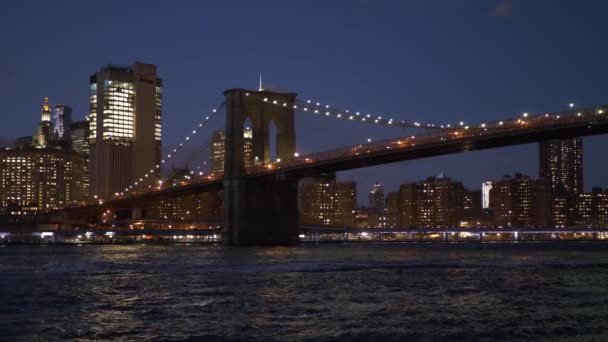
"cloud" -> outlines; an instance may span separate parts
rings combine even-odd
[[[490,13],[491,16],[498,17],[507,17],[511,16],[512,8],[512,0],[500,0]]]

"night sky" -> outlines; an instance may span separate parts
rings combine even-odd
[[[3,117],[0,133],[1,140],[32,134],[37,124],[43,96],[49,96],[52,104],[64,103],[73,106],[75,119],[83,118],[88,108],[88,77],[106,64],[128,65],[136,61],[156,64],[164,83],[164,146],[167,150],[182,139],[207,111],[222,101],[222,90],[238,87],[257,88],[258,72],[262,72],[266,89],[298,92],[303,100],[310,99],[339,108],[415,121],[479,123],[532,113],[566,109],[569,101],[583,107],[607,103],[608,49],[605,24],[608,2],[539,0],[347,1],[30,1],[4,1],[0,13],[0,103]],[[537,177],[537,144],[392,164],[342,173],[338,178],[358,181],[359,200],[362,205],[374,180],[383,182],[387,191],[395,191],[400,183],[418,180],[443,172],[473,188],[480,188],[480,183],[520,171]],[[305,153],[408,134],[401,129],[312,117],[302,112],[297,115],[298,152]],[[585,187],[608,186],[605,157],[606,136],[585,138]],[[224,119],[216,118],[212,126],[196,140],[181,160],[198,158],[194,150],[209,140],[211,128],[221,128]]]

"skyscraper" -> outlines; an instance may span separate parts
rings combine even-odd
[[[48,97],[45,97],[43,106],[41,112],[41,120],[38,127],[36,132],[33,137],[32,141],[32,145],[43,148],[51,144],[53,140],[53,129],[51,121],[51,111],[48,100]]]
[[[548,141],[539,143],[539,176],[547,180],[553,192],[557,193],[578,194],[583,192],[583,150],[581,137],[572,139]]]
[[[124,191],[134,182],[139,181],[139,187],[151,186],[160,174],[162,127],[162,80],[157,78],[155,65],[136,62],[132,68],[106,66],[90,77],[90,111],[89,115],[90,169],[91,195],[104,199],[111,198],[115,193]],[[151,169],[156,170],[155,174],[138,181]]]
[[[60,140],[64,140],[66,132],[67,131],[72,120],[71,113],[72,115],[72,107],[60,104],[54,106],[53,112],[53,116],[54,132],[56,138]]]
[[[385,199],[383,187],[380,183],[376,182],[373,187],[369,194],[368,201],[368,205],[372,213],[378,214],[382,214],[384,210],[385,206]]]
[[[211,140],[211,144],[212,152],[211,151],[212,172],[224,172],[224,165],[226,149],[225,144],[225,132],[222,130],[218,130],[213,132]],[[250,127],[246,127],[243,134],[244,138],[244,164],[246,168],[254,164],[254,160],[252,151],[253,139],[253,132]]]

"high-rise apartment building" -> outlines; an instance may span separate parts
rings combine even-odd
[[[583,192],[583,147],[581,138],[573,138],[575,139],[557,140],[539,143],[539,177],[547,180],[553,192],[558,193],[577,194]]]
[[[331,174],[313,179],[306,179],[301,181],[298,190],[298,199],[300,218],[301,224],[314,225],[346,226],[350,227],[354,226],[355,213],[356,207],[356,182],[337,182],[335,178],[335,174]]]
[[[380,183],[376,182],[373,187],[369,194],[368,199],[368,206],[372,214],[383,214],[385,207],[385,199],[383,187]]]
[[[464,216],[465,206],[465,195],[466,191],[463,184],[441,174],[439,177],[430,177],[423,181],[411,183],[402,184],[399,189],[401,206],[400,225],[404,227],[454,227],[458,225],[460,219]]]
[[[500,180],[493,182],[490,198],[490,208],[492,209],[495,219],[495,224],[504,228],[513,227],[546,227],[551,225],[551,217],[550,212],[552,204],[552,195],[548,182],[544,179],[535,179],[518,173],[513,176],[505,176]]]
[[[212,133],[211,144],[211,152],[212,172],[220,173],[224,171],[225,151],[226,151],[225,142],[225,132],[222,130],[217,130]],[[252,146],[253,146],[253,130],[249,127],[244,128],[244,148],[243,152],[244,156],[244,164],[246,168],[254,164],[255,163]]]
[[[138,182],[140,187],[151,186],[160,174],[162,127],[162,81],[157,76],[155,65],[136,62],[131,68],[111,66],[105,67],[90,77],[89,117],[90,169],[91,195],[104,199],[110,198],[116,193],[124,192],[128,186],[154,169],[157,173]]]
[[[70,125],[72,120],[72,107],[60,104],[54,106],[53,113],[54,135],[59,140],[65,140],[65,136]]]

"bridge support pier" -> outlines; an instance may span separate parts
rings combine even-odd
[[[275,173],[253,179],[247,177],[246,164],[275,162],[271,159],[270,143],[272,139],[276,140],[275,153],[277,160],[286,161],[294,157],[295,145],[294,111],[292,106],[278,106],[273,103],[293,103],[297,94],[290,93],[279,93],[267,91],[254,91],[242,89],[233,89],[224,91],[226,114],[224,177],[224,229],[223,242],[227,245],[282,245],[298,243],[298,217],[297,194],[298,180],[290,178],[284,174]],[[250,152],[254,155],[248,157],[245,152],[244,127],[248,119],[253,127]],[[275,137],[269,137],[271,123],[274,123],[277,131]],[[245,158],[253,158],[246,162]]]
[[[281,180],[271,177],[271,179],[260,180],[236,179],[224,181],[225,219],[225,225],[223,239],[225,245],[238,245],[242,246],[255,245],[293,245],[299,243],[298,230],[299,224],[298,219],[297,190],[298,184],[297,180]]]

